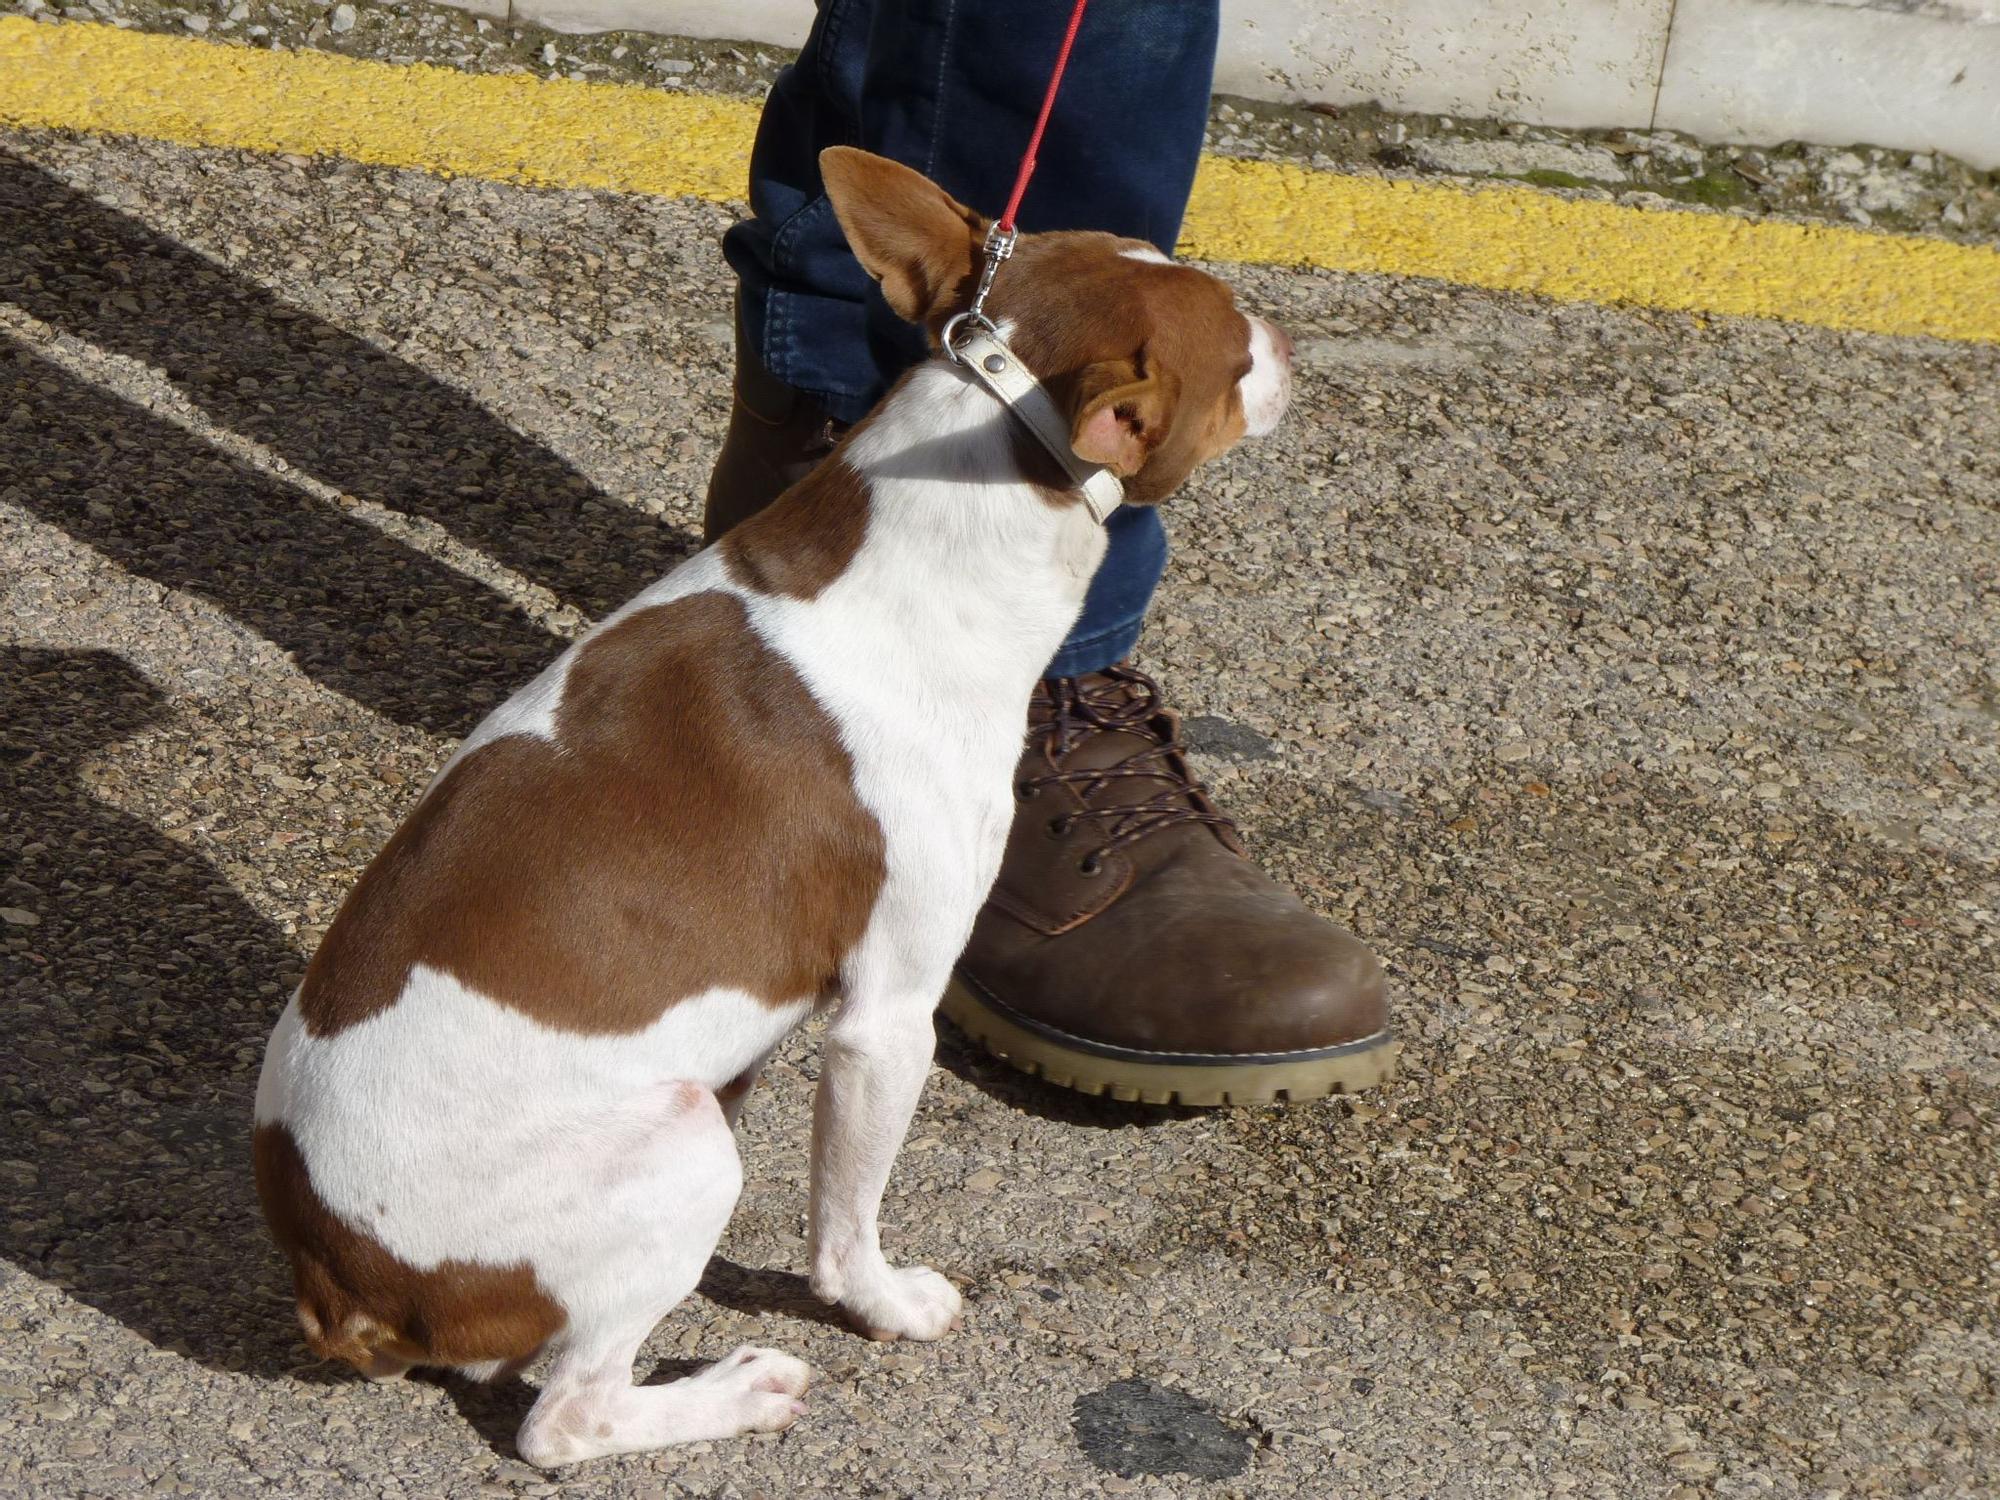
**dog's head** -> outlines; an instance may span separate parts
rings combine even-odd
[[[1195,468],[1245,437],[1272,431],[1290,398],[1291,340],[1273,324],[1237,310],[1230,287],[1201,271],[1169,261],[1150,245],[1095,231],[1021,235],[1012,257],[1001,268],[985,310],[1071,420],[1072,446],[1080,457],[1107,467],[1124,479],[1127,504],[1157,504]],[[935,345],[948,318],[970,307],[989,222],[907,167],[856,149],[836,147],[821,153],[822,178],[850,246],[897,314],[928,329]]]

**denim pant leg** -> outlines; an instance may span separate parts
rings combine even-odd
[[[750,217],[725,236],[725,254],[742,281],[741,331],[766,369],[848,422],[862,417],[903,370],[927,353],[922,332],[896,318],[847,249],[818,177],[817,153],[833,144],[858,145],[921,170],[960,200],[993,216],[1006,204],[1070,10],[1056,0],[1001,4],[980,0],[823,0],[799,62],[783,72],[765,105],[751,162]],[[1093,0],[1083,22],[1019,220],[1022,230],[1104,229],[1173,250],[1202,144],[1217,41],[1219,0]],[[1156,509],[1121,508],[1107,526],[1110,544],[1076,627],[1048,670],[1070,676],[1107,666],[1129,654],[1164,566],[1167,540]]]

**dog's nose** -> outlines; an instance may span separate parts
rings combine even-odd
[[[1293,343],[1284,330],[1266,319],[1253,318],[1250,369],[1242,376],[1241,389],[1247,436],[1264,436],[1274,429],[1288,403],[1293,380]]]
[[[1288,367],[1294,362],[1294,346],[1290,335],[1279,325],[1268,320],[1261,320],[1268,331],[1273,348],[1283,363]]]

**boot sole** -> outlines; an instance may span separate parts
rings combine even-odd
[[[1306,1053],[1191,1059],[1183,1055],[1150,1053],[1088,1042],[1004,1014],[962,978],[954,974],[940,1004],[946,1017],[990,1052],[1024,1073],[1081,1093],[1129,1102],[1206,1107],[1310,1100],[1376,1086],[1394,1077],[1398,1047],[1388,1030],[1336,1047]]]

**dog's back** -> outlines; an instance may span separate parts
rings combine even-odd
[[[358,882],[328,930],[268,1050],[255,1141],[258,1186],[274,1233],[295,1267],[301,1324],[314,1351],[377,1375],[420,1363],[491,1369],[527,1360],[563,1322],[562,1311],[530,1269],[585,1201],[552,1213],[532,1207],[649,1129],[620,1115],[665,1079],[711,1095],[754,1066],[799,1017],[834,988],[842,961],[861,938],[883,879],[882,829],[855,796],[853,770],[838,733],[792,668],[758,636],[713,559],[698,560],[603,623],[470,737]]]

